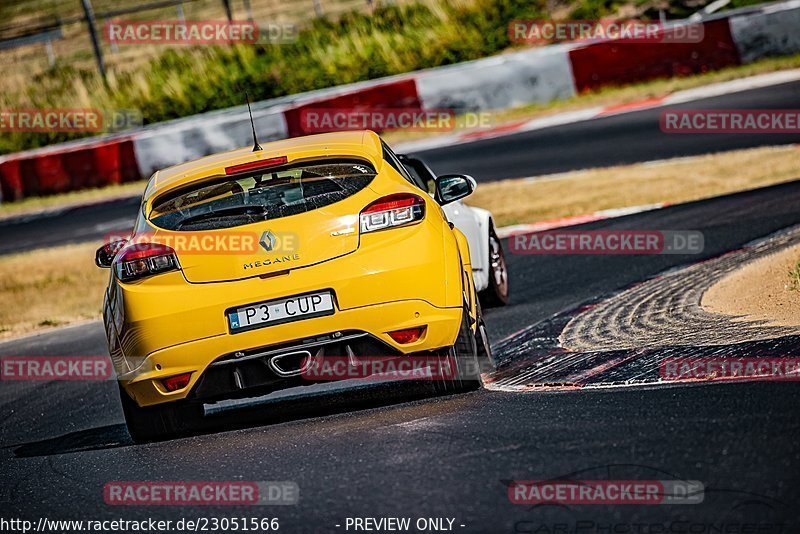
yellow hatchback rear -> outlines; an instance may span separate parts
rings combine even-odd
[[[436,382],[442,390],[461,390],[480,385],[478,357],[491,361],[480,335],[466,238],[446,220],[440,205],[470,193],[475,184],[469,177],[450,175],[441,179],[435,198],[417,186],[378,135],[368,131],[318,135],[271,143],[258,150],[243,149],[211,156],[157,172],[148,183],[133,235],[127,241],[108,244],[97,252],[97,264],[112,269],[103,309],[109,348],[120,382],[123,406],[130,433],[138,442],[166,437],[192,429],[206,404],[225,399],[261,395],[280,389],[316,383],[305,372],[313,362],[336,357],[355,365],[363,358],[407,358],[420,355],[450,358],[459,372]]]

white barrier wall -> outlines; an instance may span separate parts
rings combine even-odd
[[[531,103],[547,102],[553,100],[570,98],[576,94],[568,54],[571,45],[556,45],[548,47],[527,50],[419,72],[416,76],[418,93],[425,109],[443,108],[467,111],[494,110],[511,108]]]
[[[758,12],[730,17],[730,24],[732,35],[740,54],[743,63],[749,63],[762,58],[781,55],[786,55],[800,52],[800,0],[765,6]]]
[[[192,160],[210,154],[239,148],[253,143],[252,129],[246,108],[238,107],[235,112],[229,110],[202,115],[188,120],[175,121],[171,124],[144,130],[134,140],[137,162],[141,175],[146,178],[159,169]],[[288,135],[282,108],[266,108],[252,111],[259,142],[263,143],[276,140],[285,139]]]

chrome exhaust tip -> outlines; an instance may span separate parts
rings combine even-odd
[[[268,361],[269,368],[277,375],[281,377],[291,377],[301,375],[310,369],[314,362],[311,353],[305,350],[282,353],[272,357]]]

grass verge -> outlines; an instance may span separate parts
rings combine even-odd
[[[94,252],[97,246],[94,242],[34,251],[0,257],[0,338],[14,337],[34,331],[100,317],[103,289],[110,273],[94,266]]]
[[[499,226],[537,221],[553,218],[585,214],[600,210],[662,202],[679,203],[800,179],[800,149],[795,144],[777,147],[766,147],[623,166],[585,170],[535,178],[506,180],[479,185],[478,189],[469,199],[469,203],[490,210]]]
[[[469,204],[491,209],[499,226],[592,212],[604,209],[659,202],[679,203],[792,180],[800,177],[799,147],[790,146],[754,149],[635,165],[580,171],[531,179],[507,180],[480,185]],[[98,268],[93,263],[94,250],[100,243],[86,243],[0,257],[0,339],[68,323],[99,317],[103,291],[109,272]]]

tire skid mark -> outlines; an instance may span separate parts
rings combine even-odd
[[[646,280],[634,283],[613,294],[595,298],[571,310],[559,313],[499,342],[493,351],[499,363],[497,370],[488,376],[485,385],[488,390],[512,392],[549,391],[570,391],[593,388],[704,382],[697,380],[662,380],[659,373],[661,362],[666,358],[718,358],[795,356],[800,354],[800,328],[767,325],[764,321],[742,321],[741,317],[711,314],[700,307],[700,299],[708,287],[744,263],[800,243],[800,224],[749,243],[743,247],[687,266],[672,268]]]
[[[586,351],[662,347],[669,347],[681,339],[681,344],[712,345],[750,341],[800,334],[800,327],[769,326],[766,321],[732,321],[738,317],[707,312],[700,305],[703,294],[716,282],[745,263],[800,243],[800,228],[794,227],[748,245],[736,251],[665,274],[644,284],[621,292],[603,301],[591,310],[574,317],[560,334],[560,345],[570,350]]]

